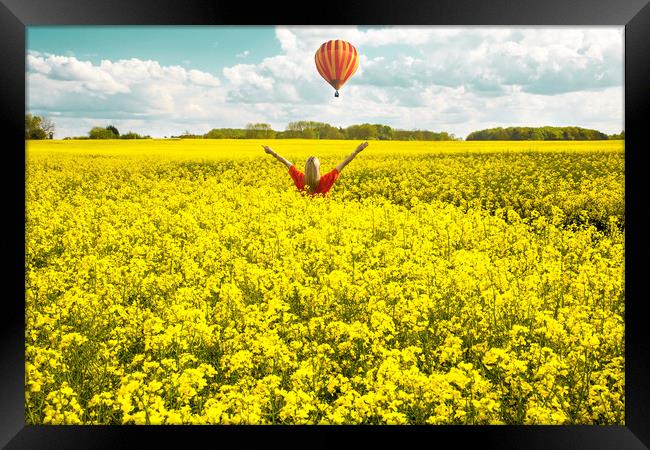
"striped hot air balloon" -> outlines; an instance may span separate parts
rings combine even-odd
[[[355,47],[348,42],[341,40],[331,40],[322,44],[316,52],[315,57],[315,61],[317,69],[321,76],[336,90],[335,97],[339,96],[338,91],[355,72],[358,67],[358,53]]]

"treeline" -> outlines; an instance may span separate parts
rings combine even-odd
[[[326,123],[311,121],[298,121],[289,123],[284,131],[277,131],[272,129],[271,125],[264,123],[249,123],[244,129],[228,128],[215,128],[204,134],[194,134],[187,131],[183,134],[178,136],[172,136],[173,138],[238,139],[289,139],[293,138],[308,139],[395,140],[412,140],[439,141],[458,140],[454,135],[446,132],[435,132],[427,130],[406,130],[394,129],[387,125],[367,123],[349,126],[345,128],[332,126]]]
[[[248,123],[245,128],[214,128],[204,134],[194,134],[189,131],[171,138],[214,139],[289,139],[293,138],[308,139],[374,140],[427,141],[440,141],[463,140],[450,133],[425,130],[409,130],[395,129],[387,125],[365,123],[343,127],[335,127],[327,123],[312,121],[295,121],[288,124],[284,131],[274,131],[269,123]],[[566,127],[498,127],[471,132],[465,140],[620,140],[625,139],[625,132],[609,135],[596,130],[572,126]],[[55,125],[49,118],[25,114],[25,139],[54,139]],[[122,135],[114,125],[92,127],[87,136],[67,137],[62,139],[151,139],[150,135],[141,135],[130,131]]]
[[[77,140],[80,139],[151,139],[151,136],[147,135],[143,136],[136,133],[130,131],[124,134],[120,134],[119,130],[113,125],[110,125],[106,127],[94,127],[88,132],[88,136],[70,137],[65,137],[64,140],[73,139]]]
[[[543,127],[515,127],[501,128],[501,127],[486,129],[470,133],[465,140],[567,140],[593,140],[624,139],[624,131],[619,134],[608,135],[596,130],[572,126],[568,127],[554,127],[547,126]]]

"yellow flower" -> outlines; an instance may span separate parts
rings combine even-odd
[[[30,141],[26,143],[25,316],[25,410],[29,423],[155,424],[382,423],[477,424],[540,423],[622,424],[625,410],[624,343],[625,280],[624,145],[619,141],[451,142],[380,140],[342,175],[328,198],[305,198],[292,188],[290,177],[246,178],[253,168],[273,174],[272,160],[261,160],[252,140],[185,140],[179,141]],[[282,140],[283,152],[294,161],[304,160],[317,146],[322,165],[333,167],[345,153],[349,141]]]

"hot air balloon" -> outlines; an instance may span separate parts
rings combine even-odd
[[[355,72],[358,67],[358,53],[355,47],[348,42],[341,40],[331,40],[322,44],[316,52],[315,57],[315,61],[317,69],[321,76],[336,90],[335,97],[340,96],[338,91]]]

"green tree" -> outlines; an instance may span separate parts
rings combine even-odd
[[[344,138],[343,134],[337,129],[329,124],[315,121],[296,121],[288,124],[282,137],[295,138],[320,139],[340,139]]]
[[[320,138],[317,132],[317,130],[313,129],[306,129],[302,134],[302,138],[307,139],[318,139]]]
[[[130,132],[120,135],[120,139],[142,139],[146,138],[136,133],[129,131]]]
[[[272,128],[270,124],[262,123],[250,123],[246,125],[246,131],[245,138],[261,139],[274,138],[275,136],[275,132]]]
[[[363,140],[368,139],[377,139],[378,134],[376,126],[368,123],[363,124],[350,126],[345,129],[345,134],[347,139]]]
[[[89,138],[92,139],[115,139],[117,136],[110,130],[106,128],[102,127],[93,127],[89,132]]]
[[[215,128],[206,133],[203,137],[210,139],[240,139],[245,138],[246,130],[242,129],[224,128],[219,129]]]
[[[504,128],[500,127],[475,131],[468,134],[465,140],[597,140],[608,139],[607,135],[597,130],[587,129],[573,126],[565,127],[546,127],[512,127]]]
[[[338,129],[334,127],[330,126],[327,126],[321,134],[321,138],[324,139],[344,139],[344,136],[342,132]]]
[[[112,132],[117,138],[118,136],[119,138],[120,134],[118,130],[115,126],[111,125],[110,125],[106,127],[106,130],[108,130]]]
[[[55,128],[55,124],[49,119],[45,117],[37,116],[30,114],[25,114],[25,139],[53,139]]]
[[[375,124],[374,126],[376,130],[377,139],[384,140],[392,140],[394,135],[394,131],[390,126],[386,125],[379,124]]]

